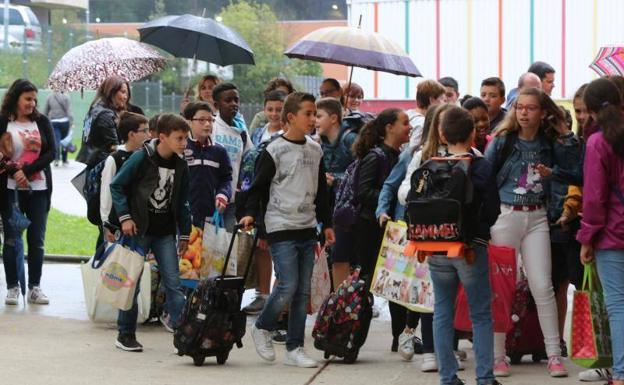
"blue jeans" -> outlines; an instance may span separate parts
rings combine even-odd
[[[305,327],[308,301],[311,290],[311,279],[314,263],[314,248],[317,240],[312,239],[304,241],[286,241],[270,244],[270,251],[274,265],[277,282],[277,287],[273,289],[262,312],[256,322],[256,328],[272,331],[278,327],[277,320],[286,305],[290,305],[286,346],[289,352],[304,345]]]
[[[61,160],[61,157],[63,162],[67,162],[67,149],[63,148],[60,142],[68,135],[70,126],[69,120],[65,122],[51,122],[54,130],[55,138],[55,145],[56,149],[55,160]]]
[[[19,206],[22,211],[31,222],[27,230],[28,258],[28,287],[39,286],[41,278],[44,255],[44,248],[45,236],[48,213],[48,193],[46,189],[41,191],[18,191]],[[15,201],[15,190],[7,189],[7,205],[9,209],[2,213],[4,233],[3,261],[8,289],[18,286],[17,267],[18,252],[23,256],[24,248],[22,234],[10,225],[9,220],[11,213],[11,208]]]
[[[597,268],[599,276],[603,289],[605,301],[608,313],[612,344],[613,364],[613,380],[624,380],[624,249],[618,250],[595,250]]]
[[[463,284],[467,295],[471,320],[473,325],[473,331],[477,384],[489,384],[494,380],[493,371],[493,330],[491,308],[491,294],[488,270],[488,262],[487,249],[483,246],[475,246],[475,261],[469,265],[464,258],[450,258],[443,256],[433,256],[428,259],[435,297],[433,326],[434,344],[437,358],[441,385],[453,384],[458,368],[454,352],[454,328],[455,306],[459,281]]]
[[[161,237],[147,236],[137,236],[137,243],[145,252],[152,251],[158,264],[161,282],[165,289],[166,300],[165,307],[165,311],[170,315],[173,328],[178,326],[180,316],[185,303],[185,298],[179,277],[179,272],[177,251],[175,237],[172,235]],[[132,307],[129,311],[119,311],[118,320],[118,329],[120,333],[129,334],[135,333],[138,314],[137,297],[139,292],[140,282],[138,282]]]

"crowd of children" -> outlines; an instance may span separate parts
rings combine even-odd
[[[459,98],[457,82],[451,78],[421,81],[418,85],[414,110],[386,109],[375,116],[359,111],[364,91],[354,83],[341,88],[335,79],[326,79],[320,86],[321,99],[295,90],[287,79],[271,79],[264,95],[264,107],[248,128],[239,112],[240,102],[237,86],[208,76],[199,82],[197,101],[184,100],[181,115],[161,114],[151,119],[126,111],[128,85],[115,77],[104,82],[88,117],[83,159],[89,169],[103,162],[99,205],[102,239],[113,242],[119,236],[131,237],[157,260],[167,299],[161,321],[170,332],[177,328],[185,300],[177,260],[186,250],[192,225],[201,228],[218,211],[230,232],[236,223],[246,228],[255,226],[260,235],[254,262],[257,274],[256,298],[243,311],[258,316],[250,331],[257,353],[266,361],[276,360],[273,343],[286,342],[285,364],[313,368],[318,363],[303,350],[307,307],[316,244],[321,240],[329,251],[335,288],[359,265],[369,286],[387,221],[405,220],[414,173],[434,157],[469,157],[473,194],[468,210],[465,258],[437,254],[427,257],[435,296],[434,313],[417,313],[390,301],[393,340],[390,348],[407,361],[416,353],[423,353],[422,372],[439,371],[441,385],[465,383],[457,377],[466,353],[459,349],[453,322],[459,282],[466,292],[472,322],[477,384],[498,384],[497,378],[511,375],[511,366],[505,350],[505,334],[493,331],[490,301],[497,288],[489,286],[487,244],[514,248],[536,305],[545,345],[548,373],[554,377],[567,377],[564,361],[567,351],[563,336],[569,283],[580,285],[581,263],[596,260],[609,312],[614,350],[614,372],[604,369],[581,372],[581,380],[611,380],[618,385],[624,384],[624,361],[621,300],[624,227],[624,131],[622,78],[599,79],[580,88],[573,101],[579,133],[574,135],[570,113],[555,104],[549,95],[554,85],[554,68],[539,62],[521,77],[505,109],[505,86],[499,78],[487,78],[481,83],[480,96]],[[143,350],[136,337],[137,295],[131,309],[119,312],[116,346],[127,351]],[[358,177],[350,181],[358,207],[352,218],[333,218],[334,209],[341,204],[335,197],[349,167],[356,162]],[[271,270],[277,280],[271,291]],[[415,334],[420,322],[421,337]]]

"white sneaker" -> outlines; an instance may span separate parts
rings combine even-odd
[[[18,305],[20,293],[20,289],[19,286],[8,289],[7,294],[5,301],[6,306],[7,305]]]
[[[460,356],[456,354],[455,356],[457,361],[458,366],[458,370],[461,371],[465,370],[465,365],[463,361],[461,360]]]
[[[609,369],[603,368],[598,369],[590,369],[580,372],[578,375],[580,381],[588,382],[607,381],[611,378],[611,373]]]
[[[255,324],[251,327],[251,335],[257,352],[260,357],[265,360],[270,361],[275,361],[275,351],[273,347],[272,338],[272,333],[269,331],[257,328]]]
[[[35,304],[45,305],[49,304],[49,299],[43,292],[39,286],[34,286],[33,288],[29,290],[27,298],[28,302],[28,303]]]
[[[295,366],[303,368],[314,368],[318,366],[318,362],[308,356],[302,347],[299,347],[291,351],[287,351],[285,357],[284,364],[287,365]]]
[[[404,331],[400,335],[398,339],[398,345],[399,343],[398,349],[399,353],[403,359],[403,360],[408,361],[412,359],[414,354],[413,339],[414,336],[413,331],[408,333]]]
[[[423,361],[421,365],[421,371],[424,372],[437,372],[438,370],[437,361],[436,357],[434,353],[424,353],[423,356]]]

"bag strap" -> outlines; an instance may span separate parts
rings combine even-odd
[[[242,225],[236,224],[234,227],[230,242],[222,270],[220,280],[221,283],[226,274],[229,262],[233,249],[236,238],[240,230],[242,230]],[[255,249],[257,245],[259,234],[258,227],[254,222],[255,232],[253,242],[250,253],[251,253],[250,257],[248,258],[243,277],[243,282],[245,282],[249,273],[251,266]]]
[[[225,228],[225,224],[223,215],[217,210],[215,208],[215,210],[212,217],[212,223],[215,227],[215,233],[217,232],[219,228]]]
[[[597,283],[597,279],[595,267],[595,263],[591,263],[589,264],[585,264],[584,267],[582,286],[582,291],[588,291],[592,292],[598,290]]]

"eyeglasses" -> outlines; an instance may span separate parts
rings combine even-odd
[[[190,119],[193,121],[197,121],[201,123],[202,124],[206,124],[204,123],[210,122],[211,123],[215,121],[214,117],[209,117],[211,118],[194,118]]]
[[[517,111],[522,111],[524,110],[532,113],[537,111],[541,108],[540,107],[539,105],[526,105],[516,104],[515,108],[516,108]]]

